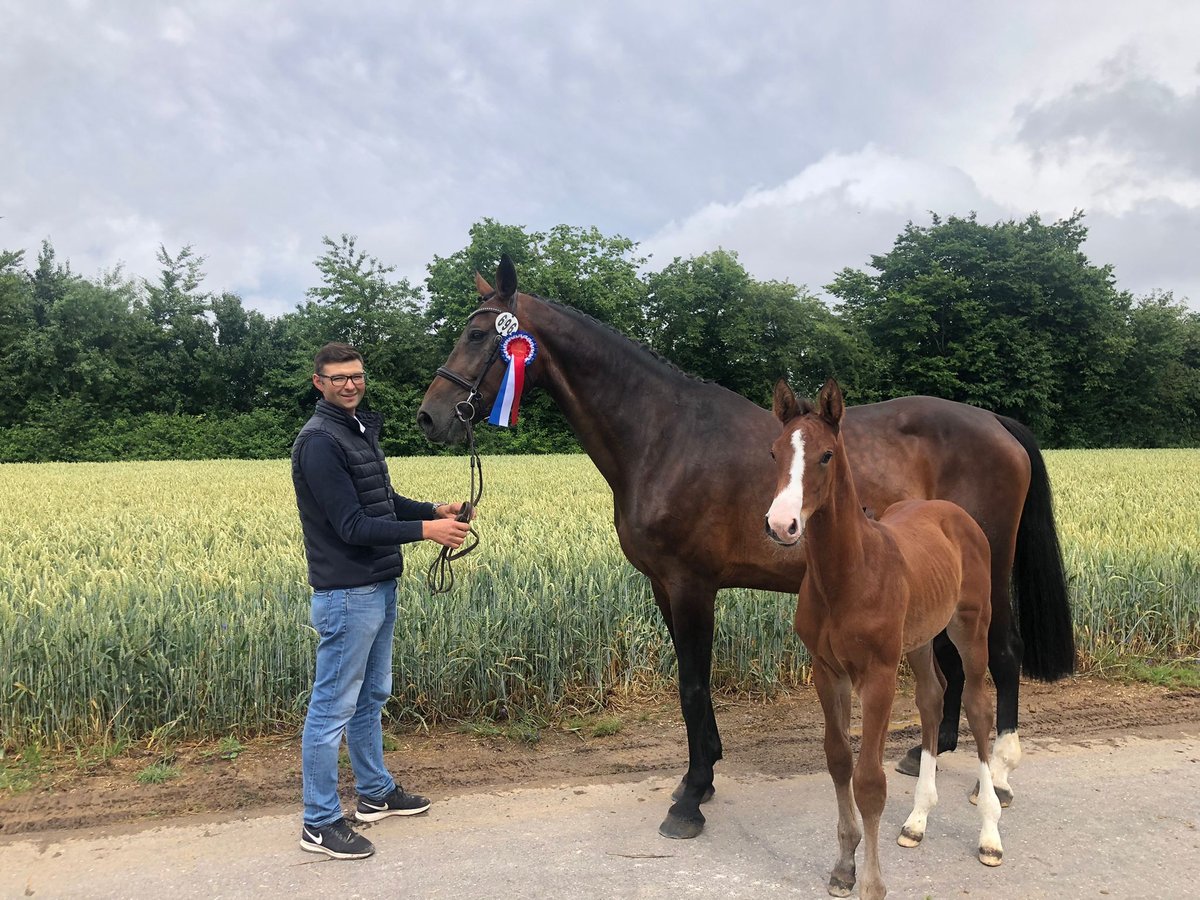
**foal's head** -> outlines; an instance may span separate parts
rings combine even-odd
[[[776,416],[785,427],[772,446],[771,453],[776,462],[777,472],[776,496],[766,516],[766,529],[769,536],[779,544],[792,545],[800,540],[809,517],[826,503],[829,496],[840,448],[840,425],[844,412],[843,394],[835,380],[829,379],[821,390],[815,406],[806,399],[798,398],[785,381],[780,380],[775,387],[773,408]]]

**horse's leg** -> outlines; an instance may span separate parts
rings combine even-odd
[[[876,659],[868,660],[858,685],[862,709],[863,731],[858,760],[853,775],[854,797],[861,815],[865,839],[864,862],[860,892],[862,900],[881,900],[887,894],[879,863],[879,825],[886,802],[887,786],[883,765],[883,753],[896,687],[898,663]]]
[[[855,853],[863,835],[855,813],[851,782],[853,771],[853,759],[849,735],[851,707],[851,687],[848,677],[836,673],[814,656],[813,663],[813,681],[819,696],[825,720],[824,746],[828,770],[834,783],[838,807],[837,831],[839,850],[828,883],[828,893],[838,898],[851,895],[856,880]]]
[[[937,753],[953,752],[957,747],[963,685],[963,673],[961,660],[953,644],[944,631],[934,638],[933,647],[938,667],[945,685],[943,696],[943,709],[939,726]],[[895,767],[899,773],[914,776],[919,775],[922,758],[922,746],[912,747]]]
[[[937,731],[942,718],[942,701],[945,681],[936,666],[931,644],[927,643],[910,653],[907,657],[914,674],[916,683],[916,702],[920,715],[922,730],[922,749],[919,778],[915,791],[913,810],[906,821],[898,838],[900,846],[911,848],[918,846],[924,836],[928,815],[938,801],[936,782]]]
[[[664,590],[659,587],[655,581],[651,580],[652,589],[658,606],[663,617],[674,646],[675,634],[669,598]],[[714,763],[721,758],[722,750],[720,739],[710,698],[708,714],[709,727],[712,733],[712,738],[704,740],[704,746],[711,747],[715,745],[716,753],[711,762]],[[686,772],[674,790],[671,797],[673,803],[678,801],[682,798],[687,786],[687,776]],[[701,797],[701,803],[707,802],[715,794],[715,788],[710,785],[708,789]]]
[[[705,821],[698,805],[712,795],[713,765],[723,754],[711,701],[710,686],[714,615],[715,590],[707,586],[677,582],[663,589],[669,600],[671,631],[678,661],[680,702],[689,742],[689,767],[682,786],[659,829],[663,837],[684,839],[695,837],[702,831]]]
[[[977,802],[981,817],[981,830],[977,856],[984,865],[997,866],[1002,862],[1003,852],[998,826],[1001,813],[1001,804],[993,786],[990,764],[990,737],[993,712],[992,701],[986,689],[985,678],[987,667],[986,649],[988,640],[979,621],[956,615],[950,626],[952,635],[959,647],[964,663],[965,681],[964,698],[968,722],[975,740],[979,762],[979,783],[977,789]]]

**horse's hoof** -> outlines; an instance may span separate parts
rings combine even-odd
[[[995,793],[999,801],[1002,808],[1009,808],[1014,798],[1014,794],[1010,789],[1002,788],[994,788]],[[977,781],[969,798],[970,802],[974,805],[978,805],[979,782]]]
[[[996,867],[1001,865],[1003,857],[1003,853],[1002,849],[985,848],[981,846],[978,850],[978,857],[981,863],[990,867]]]
[[[673,840],[690,840],[694,838],[704,830],[704,817],[697,813],[697,818],[685,818],[668,811],[666,816],[659,827],[659,834]]]
[[[923,838],[923,833],[919,834],[911,830],[906,826],[904,826],[896,842],[901,846],[907,848],[914,848],[920,845]]]
[[[686,775],[676,787],[671,796],[672,802],[677,802],[681,800],[686,790]],[[712,798],[715,792],[715,788],[711,784],[700,799],[699,803],[706,803]]]
[[[899,761],[895,767],[896,771],[902,774],[914,777],[918,777],[920,770],[920,763],[922,751],[922,747],[918,746],[909,750]]]
[[[836,876],[831,876],[828,885],[828,892],[831,896],[838,897],[847,897],[852,894],[855,882],[853,880],[846,881]]]

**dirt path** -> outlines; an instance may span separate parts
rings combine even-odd
[[[300,790],[299,740],[294,737],[254,740],[232,761],[213,754],[214,746],[175,749],[179,777],[158,785],[138,785],[136,775],[160,755],[136,751],[83,772],[73,767],[61,769],[43,786],[18,794],[0,794],[0,840],[33,832],[151,823],[194,815],[220,813],[298,813]],[[388,762],[406,785],[438,800],[479,790],[622,781],[649,773],[682,774],[686,758],[686,735],[675,703],[628,705],[605,715],[620,720],[620,731],[603,737],[592,734],[594,719],[576,731],[548,727],[535,745],[450,727],[399,736]],[[1115,683],[1093,678],[1078,678],[1054,685],[1023,684],[1021,734],[1027,740],[1071,742],[1200,733],[1200,692]],[[716,710],[726,752],[717,773],[736,778],[756,774],[783,777],[824,771],[821,714],[813,691],[801,689],[767,702],[719,697]],[[897,700],[889,757],[893,759],[915,742],[918,730],[910,695],[904,692]],[[342,795],[353,795],[348,780]]]

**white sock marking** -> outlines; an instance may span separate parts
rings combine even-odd
[[[981,762],[979,766],[979,793],[977,803],[982,822],[979,845],[982,850],[990,850],[1002,854],[1002,846],[998,829],[998,825],[1001,815],[1001,805],[996,795],[989,764]]]

